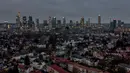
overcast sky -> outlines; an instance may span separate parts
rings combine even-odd
[[[100,14],[102,18],[102,22],[109,22],[110,18],[109,20],[110,17],[116,19],[120,19],[128,23],[130,19],[130,0],[0,0],[0,22],[4,22],[2,21],[7,20],[10,22],[15,22],[15,17],[18,11],[22,12],[21,13],[21,16],[25,15],[27,16],[32,15],[34,18],[35,21],[35,18],[39,18],[41,23],[43,19],[48,19],[48,16],[55,16],[58,18],[56,19],[61,19],[63,16],[66,17],[67,20],[69,20],[71,19],[75,21],[80,19],[83,15],[84,16],[86,21],[87,19],[87,18],[91,17],[91,21],[93,22],[97,22],[97,18],[99,14]]]

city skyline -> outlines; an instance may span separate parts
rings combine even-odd
[[[92,0],[58,0],[2,0],[0,3],[0,22],[4,22],[6,20],[10,22],[15,22],[16,15],[19,11],[21,12],[21,16],[33,16],[34,20],[36,19],[34,18],[39,18],[40,22],[40,23],[44,21],[42,20],[48,19],[49,16],[56,16],[57,18],[62,20],[62,17],[65,17],[68,23],[69,21],[70,20],[74,20],[76,23],[76,20],[80,20],[81,17],[84,17],[86,22],[86,19],[87,21],[90,16],[91,18],[91,22],[98,23],[98,15],[100,14],[102,19],[101,23],[109,23],[110,19],[110,18],[120,20],[122,20],[127,23],[130,23],[130,16],[129,3],[130,1],[126,0]]]

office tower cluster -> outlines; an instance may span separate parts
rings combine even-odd
[[[124,24],[125,23],[120,20],[115,20],[114,18],[114,20],[110,22],[110,30],[113,31],[118,27],[123,27]]]
[[[36,20],[35,18],[35,23],[32,16],[23,16],[21,20],[21,15],[19,11],[16,16],[16,23],[18,28],[25,29],[38,29],[42,26],[44,29],[44,26],[48,26],[46,27],[50,29],[54,28],[58,28],[62,26],[69,26],[67,25],[72,26],[76,26],[74,25],[79,26],[84,26],[82,27],[87,26],[91,25],[89,26],[91,26],[92,22],[91,24],[91,18],[89,17],[85,22],[85,18],[83,17],[80,18],[80,21],[78,21],[74,22],[73,20],[69,20],[69,23],[66,23],[66,18],[64,17],[61,18],[61,20],[56,18],[55,16],[53,17],[49,16],[49,18],[45,20],[43,20],[43,24],[41,25],[38,18]],[[125,23],[120,20],[113,20],[111,21],[110,22],[110,30],[115,31],[113,30],[117,27],[123,27],[121,26]],[[99,25],[103,24],[101,23],[101,19],[102,20],[100,15],[99,14],[97,20],[98,20],[96,24]]]
[[[36,24],[34,23],[32,15],[31,17],[30,15],[27,19],[27,16],[23,16],[21,19],[20,12],[18,12],[18,14],[16,16],[16,23],[18,28],[25,29],[35,29],[35,27],[39,27],[39,19],[36,19]]]

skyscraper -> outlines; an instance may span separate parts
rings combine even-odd
[[[61,25],[61,20],[57,20],[57,24],[60,25]]]
[[[53,17],[52,20],[52,27],[55,28],[56,26],[56,17]]]
[[[40,25],[39,20],[37,17],[35,26],[39,29]]]
[[[101,17],[102,16],[98,15],[98,24],[101,25]]]
[[[37,17],[36,22],[36,23],[39,28],[39,19]]]
[[[34,23],[33,20],[32,16],[29,16],[28,21],[28,26],[32,28]]]
[[[22,19],[23,21],[23,25],[21,26],[27,26],[27,17],[25,16],[24,15]]]
[[[21,16],[20,18],[20,12],[18,12],[18,14],[16,16],[16,23],[18,27],[21,27],[21,18],[20,20]]]
[[[76,21],[76,26],[79,26],[79,23],[80,22]]]
[[[73,24],[73,22],[74,21],[70,20],[70,24]]]
[[[114,31],[114,30],[116,27],[117,22],[118,21],[114,20],[110,23],[110,30],[113,31]]]
[[[64,16],[63,18],[63,25],[67,24],[66,23],[66,20]]]
[[[50,15],[49,18],[48,23],[49,25],[48,24],[49,29],[52,29],[52,20]]]
[[[121,20],[118,20],[118,25],[120,28],[121,24]]]
[[[81,26],[84,26],[84,17],[82,17],[80,21]]]
[[[47,20],[43,20],[43,25],[46,26],[48,25]]]

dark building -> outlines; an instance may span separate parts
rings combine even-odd
[[[34,22],[32,16],[29,16],[28,22],[28,26],[31,27],[33,27]]]
[[[76,21],[76,26],[79,26],[79,23],[80,22]]]
[[[66,23],[66,20],[64,16],[63,18],[63,25],[67,24]]]
[[[53,17],[52,20],[52,27],[55,28],[56,26],[56,17]]]
[[[113,20],[113,26],[112,26],[114,30],[116,28],[117,24],[117,20]]]
[[[121,22],[122,25],[124,25],[124,22]]]
[[[29,16],[29,21],[33,21],[33,20],[32,16]]]
[[[110,30],[113,31],[114,31],[115,27],[116,29],[117,21],[116,20],[112,20],[114,21],[110,22]]]
[[[122,24],[121,20],[118,20],[118,26],[120,27]]]
[[[43,20],[43,25],[46,26],[48,25],[47,20]]]
[[[25,16],[23,16],[23,25],[25,26],[27,23],[27,17]]]
[[[36,24],[38,28],[39,26],[39,19],[36,19]]]
[[[57,23],[58,25],[61,24],[61,20],[57,20]]]
[[[73,22],[74,21],[70,20],[70,24],[73,24]]]

